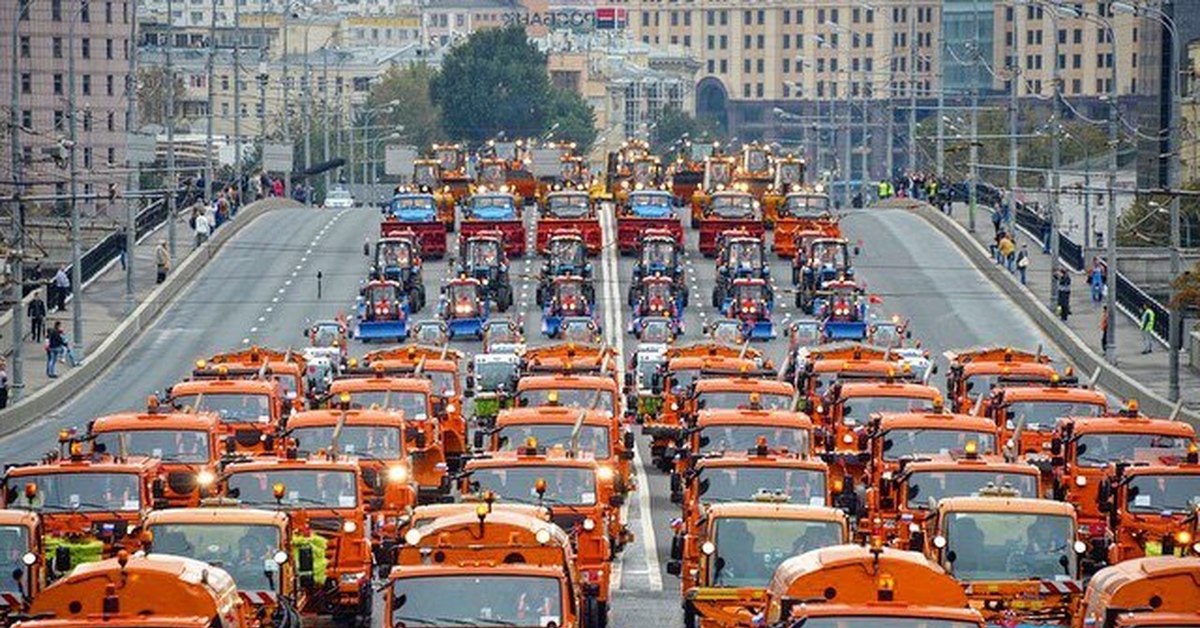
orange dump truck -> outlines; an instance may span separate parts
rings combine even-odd
[[[775,499],[764,495],[758,502],[713,504],[707,507],[695,526],[685,529],[673,539],[668,571],[681,578],[685,626],[749,626],[753,617],[762,610],[767,588],[778,565],[789,557],[823,547],[845,543],[850,538],[847,518],[841,511],[827,507],[771,503]]]
[[[1007,448],[1010,441],[1013,455],[1022,456],[1031,455],[1045,456],[1050,453],[1051,441],[1059,418],[1068,417],[1093,417],[1108,414],[1107,397],[1101,391],[1064,385],[1056,375],[1050,386],[1019,386],[994,388],[986,405],[984,415],[993,420],[1001,431],[1001,437]]]
[[[808,552],[784,561],[776,570],[767,590],[762,625],[790,627],[843,627],[886,626],[890,628],[921,628],[935,626],[950,628],[983,627],[983,619],[978,612],[971,609],[961,586],[941,568],[918,553],[887,548],[839,545]]]
[[[1121,628],[1171,626],[1200,626],[1200,558],[1153,557],[1129,560],[1106,568],[1096,573],[1090,581],[1084,596],[1082,608],[1071,623],[1074,628]]]
[[[611,414],[616,422],[621,416],[621,406],[620,387],[613,377],[590,375],[540,375],[522,377],[517,384],[516,407],[562,406],[570,408],[594,410]]]
[[[236,500],[245,506],[285,512],[291,520],[293,557],[304,605],[297,610],[303,613],[316,613],[342,622],[369,621],[372,609],[372,552],[368,537],[368,521],[362,497],[366,491],[360,468],[352,461],[332,456],[325,458],[295,458],[289,457],[277,458],[262,457],[227,465],[221,477],[224,498]]]
[[[411,472],[419,488],[419,496],[422,501],[434,499],[448,490],[446,479],[448,471],[441,424],[436,418],[433,402],[431,381],[421,379],[390,377],[377,371],[373,376],[338,379],[331,386],[331,397],[340,404],[347,403],[350,409],[390,410],[402,412],[404,420],[404,446],[411,458]]]
[[[407,532],[397,556],[397,566],[392,569],[385,588],[384,625],[388,628],[466,625],[552,626],[563,628],[600,628],[607,624],[607,612],[596,597],[597,592],[583,587],[570,537],[555,525],[532,515],[491,508],[490,504],[481,501],[472,512],[444,515]]]
[[[131,556],[123,552],[119,557],[78,566],[68,575],[46,589],[34,600],[29,613],[33,620],[18,623],[25,628],[85,628],[99,625],[129,628],[241,628],[253,625],[245,615],[245,609],[231,576],[221,569],[199,561],[172,555]]]
[[[0,510],[0,568],[6,577],[0,579],[0,617],[22,613],[28,608],[29,601],[38,595],[46,582],[45,559],[42,548],[42,531],[40,519],[36,513],[19,510]]]
[[[136,550],[139,546],[138,532],[141,520],[157,501],[163,504],[164,484],[158,460],[142,458],[114,459],[105,457],[85,458],[82,454],[82,443],[73,440],[70,444],[70,455],[62,459],[52,454],[40,463],[7,467],[4,476],[4,499],[6,509],[31,511],[41,515],[42,533],[41,543],[47,562],[46,567],[48,578],[62,576],[79,564],[93,562],[116,555],[119,550]]]
[[[306,364],[304,354],[290,350],[284,351],[254,346],[247,349],[215,354],[209,360],[198,362],[192,378],[211,378],[217,374],[218,366],[225,365],[231,374],[235,373],[244,378],[255,378],[278,381],[283,389],[285,398],[296,409],[303,409],[303,405],[308,395],[305,378]]]
[[[742,453],[732,452],[716,457],[699,458],[690,473],[672,478],[672,502],[682,503],[683,521],[698,517],[705,504],[746,501],[767,497],[791,504],[830,505],[828,467],[818,459],[774,453],[756,448]]]
[[[268,454],[274,450],[274,440],[282,425],[286,403],[281,385],[273,381],[236,379],[226,375],[218,375],[217,379],[204,379],[179,382],[170,388],[167,403],[173,411],[212,414],[218,417],[220,424],[219,433],[224,440],[228,453]]]
[[[1108,542],[1105,547],[1109,564],[1144,556],[1200,555],[1200,539],[1196,538],[1198,512],[1195,500],[1200,491],[1200,467],[1194,448],[1185,460],[1174,464],[1161,462],[1116,464],[1114,474],[1100,482],[1097,499],[1100,510],[1107,515],[1109,524]]]
[[[823,396],[821,401],[811,412],[815,423],[820,426],[819,442],[824,443],[827,451],[858,452],[860,448],[858,440],[863,427],[871,421],[872,417],[879,413],[940,412],[943,402],[942,394],[934,387],[921,384],[893,380],[863,381],[848,380],[832,384]]]
[[[1002,379],[1026,381],[1031,384],[1048,385],[1057,372],[1051,364],[1051,358],[1040,352],[1031,352],[1009,347],[994,346],[946,351],[943,355],[950,364],[946,376],[946,391],[958,412],[971,412],[980,397],[986,400]]]
[[[97,418],[89,424],[88,435],[94,452],[123,458],[129,456],[153,458],[160,460],[166,482],[164,496],[169,507],[197,506],[213,483],[220,458],[226,445],[217,437],[220,433],[218,418],[212,414],[163,413],[152,399],[148,411],[143,413],[123,413]]]
[[[773,239],[772,250],[782,258],[792,260],[800,247],[797,236],[801,234],[812,234],[821,237],[840,238],[841,234],[839,220],[832,212],[832,204],[828,195],[816,192],[796,190],[781,197],[777,196],[766,204],[767,215],[775,214],[775,231]]]
[[[699,458],[727,453],[744,453],[752,450],[778,454],[804,456],[810,454],[813,425],[805,414],[783,410],[747,409],[701,410],[685,434],[684,448],[677,454],[675,472],[681,476],[691,469]]]
[[[173,555],[197,560],[220,567],[233,579],[247,616],[255,626],[299,627],[302,621],[297,610],[305,605],[304,594],[299,587],[292,547],[292,529],[288,515],[281,512],[249,508],[207,507],[168,509],[151,512],[145,519],[144,528],[149,534],[142,548],[149,556]]]

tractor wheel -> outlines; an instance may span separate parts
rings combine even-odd
[[[682,290],[682,305],[685,307],[689,306],[690,292],[685,286]]]
[[[712,307],[716,308],[720,308],[723,300],[723,296],[721,292],[720,288],[715,286],[712,291]]]
[[[419,290],[415,287],[410,289],[408,296],[408,299],[413,313],[419,312],[423,307],[424,303]]]
[[[538,307],[544,307],[545,301],[545,297],[543,285],[539,285],[536,289],[535,294],[535,302]]]

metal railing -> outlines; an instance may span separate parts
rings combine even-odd
[[[106,236],[82,254],[80,261],[82,279],[85,283],[101,272],[109,263],[118,258],[125,246],[125,232],[117,231]],[[157,198],[138,211],[134,219],[135,240],[139,241],[165,222],[168,218],[168,208],[165,198]],[[70,275],[72,265],[67,265],[66,272]]]

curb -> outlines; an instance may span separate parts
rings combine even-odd
[[[988,279],[1029,316],[1042,331],[1067,354],[1081,376],[1089,376],[1099,370],[1098,386],[1123,399],[1138,398],[1141,410],[1150,416],[1168,417],[1175,411],[1175,404],[1143,386],[1124,372],[1112,366],[1086,344],[1078,334],[1065,325],[1036,299],[1033,294],[1010,274],[992,262],[987,250],[962,226],[926,203],[910,201],[903,204],[880,205],[884,207],[910,209],[952,241]],[[1200,425],[1200,413],[1182,407],[1178,415],[1193,425]]]
[[[238,216],[215,233],[206,244],[194,250],[175,267],[164,282],[155,289],[93,350],[86,356],[83,364],[65,373],[54,383],[39,390],[0,412],[0,436],[6,436],[23,429],[40,417],[53,412],[89,384],[93,383],[148,326],[153,323],[159,314],[173,303],[177,295],[191,285],[193,279],[233,236],[264,214],[279,209],[296,207],[294,201],[272,198],[253,202],[238,212]]]

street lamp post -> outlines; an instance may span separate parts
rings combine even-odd
[[[24,294],[23,262],[24,246],[24,206],[22,201],[14,202],[12,219],[13,243],[10,254],[13,297],[12,337],[18,341],[12,343],[12,388],[18,397],[23,386],[23,344],[20,340],[24,334],[23,298]],[[11,43],[10,104],[10,130],[11,166],[14,191],[19,195],[23,193],[23,157],[21,145],[22,122],[20,118],[19,41],[20,25],[30,10],[31,2],[14,2]]]

